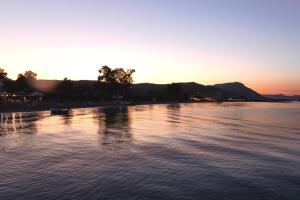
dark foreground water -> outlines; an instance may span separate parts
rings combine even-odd
[[[48,112],[1,114],[0,125],[0,200],[68,199],[72,200],[77,199],[91,200],[96,199],[222,199],[241,199],[300,200],[300,103],[223,103],[221,104],[187,104],[136,106],[127,108],[93,109],[74,109],[70,116],[51,116]]]

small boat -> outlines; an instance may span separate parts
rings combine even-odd
[[[52,115],[68,115],[69,113],[69,109],[65,108],[63,109],[52,109],[50,110]]]

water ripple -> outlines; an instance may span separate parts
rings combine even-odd
[[[225,104],[191,104],[151,105],[127,107],[83,109],[74,109],[69,116],[52,116],[47,112],[0,114],[0,199],[33,199],[173,199],[268,199],[272,200],[283,199],[296,200],[300,195],[300,103],[283,104],[247,103]]]

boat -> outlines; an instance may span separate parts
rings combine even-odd
[[[68,115],[69,113],[69,109],[65,108],[61,109],[52,109],[50,110],[52,115]]]

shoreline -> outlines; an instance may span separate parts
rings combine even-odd
[[[64,104],[70,109],[91,108],[100,108],[119,107],[123,107],[141,105],[151,105],[166,104],[170,104],[191,103],[256,103],[254,102],[261,103],[289,103],[294,101],[228,101],[220,102],[202,101],[196,102],[198,101],[159,101],[155,102],[149,101],[140,101],[142,102],[138,102],[131,104],[123,104],[112,102],[92,102],[94,103],[83,102],[77,103],[79,102],[73,102],[70,104]],[[21,112],[35,112],[50,111],[51,109],[52,108],[58,106],[56,105],[43,105],[30,107],[27,105],[15,105],[17,106],[10,105],[12,106],[1,108],[0,106],[0,114],[18,113]]]

